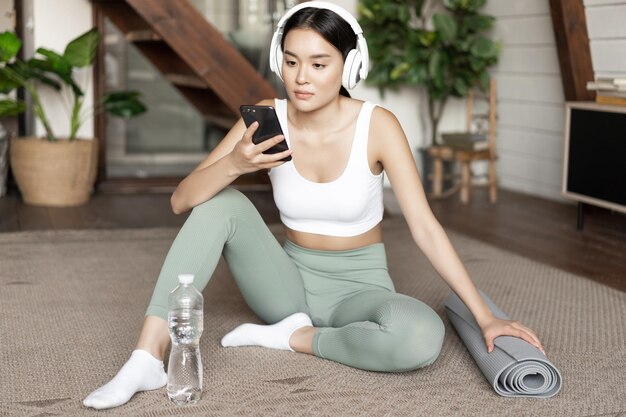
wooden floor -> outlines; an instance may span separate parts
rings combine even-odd
[[[485,189],[477,189],[469,206],[459,204],[457,196],[431,201],[433,211],[444,227],[521,255],[586,277],[626,292],[626,215],[588,206],[585,212],[585,229],[581,232],[576,230],[577,209],[575,205],[564,204],[503,190],[499,194],[499,201],[496,205],[489,204]],[[12,192],[0,200],[0,232],[52,229],[121,228],[181,226],[187,215],[177,216],[171,213],[168,194],[142,194],[136,195],[96,194],[87,205],[74,208],[43,208],[24,205],[16,193]],[[279,217],[270,192],[258,191],[245,191],[267,222],[279,222]],[[387,215],[401,215],[391,191],[386,190],[385,203]]]

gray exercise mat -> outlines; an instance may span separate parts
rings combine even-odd
[[[558,393],[562,385],[562,378],[558,370],[541,351],[529,343],[519,338],[510,336],[501,336],[496,338],[494,350],[488,354],[481,330],[470,311],[456,294],[452,293],[445,301],[445,311],[450,321],[464,344],[482,372],[498,394],[507,397],[535,397],[546,398],[551,397]],[[508,319],[507,315],[495,305],[491,299],[482,292],[480,293],[497,318]]]

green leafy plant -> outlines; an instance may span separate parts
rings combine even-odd
[[[499,43],[492,41],[484,34],[493,27],[494,17],[479,12],[487,0],[359,0],[359,20],[367,40],[372,66],[367,80],[368,84],[378,86],[381,96],[387,88],[396,89],[403,85],[424,86],[428,95],[428,110],[431,123],[431,145],[437,144],[438,125],[449,97],[466,97],[470,89],[478,87],[484,90],[488,89],[489,78],[488,68],[497,63],[500,50]]]
[[[42,86],[56,90],[60,95],[59,99],[69,99],[69,139],[74,140],[81,125],[94,113],[104,111],[118,117],[131,117],[145,112],[146,108],[139,98],[140,93],[132,91],[119,91],[106,95],[90,109],[84,109],[84,92],[74,78],[75,69],[89,66],[93,63],[100,38],[99,32],[93,28],[70,42],[62,54],[46,48],[38,48],[34,57],[25,62],[16,57],[23,43],[14,33],[7,31],[0,35],[0,93],[7,94],[22,86],[32,97],[32,107],[36,117],[42,122],[48,141],[55,141],[57,138],[52,129],[46,112],[42,104],[39,93]],[[22,100],[7,97],[0,100],[0,117],[18,114],[26,110],[27,104]]]

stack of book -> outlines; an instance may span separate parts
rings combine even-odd
[[[462,150],[484,150],[489,148],[489,142],[486,134],[478,133],[471,133],[462,132],[458,133],[442,133],[441,136],[443,145]]]
[[[596,80],[587,83],[587,89],[592,90],[596,92],[596,103],[626,106],[626,78],[596,78]]]

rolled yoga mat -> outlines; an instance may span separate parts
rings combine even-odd
[[[519,338],[510,336],[500,336],[495,339],[493,352],[488,353],[481,330],[470,311],[456,294],[452,293],[445,301],[445,311],[450,321],[464,344],[484,375],[499,395],[509,397],[530,397],[547,398],[556,395],[562,387],[562,377],[558,370],[541,351],[529,343]],[[495,305],[489,297],[480,291],[481,295],[496,317],[503,319],[508,319],[507,315]]]

